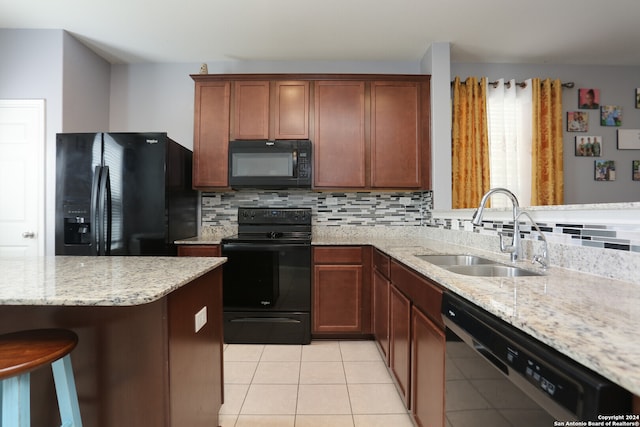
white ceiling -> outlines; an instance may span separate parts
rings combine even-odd
[[[238,60],[259,61],[419,61],[432,42],[450,42],[452,62],[584,64],[640,65],[640,0],[539,0],[527,2],[520,0],[150,0],[0,0],[0,28],[49,29],[65,29],[112,63],[201,62]]]

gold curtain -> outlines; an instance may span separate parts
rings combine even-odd
[[[563,205],[563,142],[562,119],[562,88],[561,81],[546,79],[542,81],[538,78],[533,78],[532,83],[533,111],[532,130],[533,135],[532,142],[532,205]]]
[[[489,190],[490,183],[489,168],[489,152],[486,101],[487,81],[486,77],[482,77],[479,85],[476,77],[469,77],[463,84],[457,76],[453,84],[452,163],[452,208],[466,208],[477,207],[480,200],[485,192]]]

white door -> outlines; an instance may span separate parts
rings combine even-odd
[[[45,117],[45,100],[0,100],[0,256],[10,255],[29,256],[44,255],[44,185]]]

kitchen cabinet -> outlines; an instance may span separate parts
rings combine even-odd
[[[237,140],[265,140],[288,139],[309,139],[310,86],[308,81],[295,81],[243,80],[234,82],[233,132],[229,138]]]
[[[217,257],[221,256],[221,250],[220,245],[200,244],[196,245],[188,244],[183,244],[177,246],[178,252],[178,256],[205,257]]]
[[[195,101],[193,175],[193,187],[202,189],[228,187],[228,153],[230,106],[230,81],[196,81],[195,88]]]
[[[373,335],[387,365],[389,365],[389,294],[390,290],[389,269],[389,257],[376,249],[373,249],[372,257],[373,261],[372,288],[373,299],[372,306],[372,321]]]
[[[314,87],[315,102],[314,137],[314,187],[364,188],[366,184],[365,171],[365,81],[317,81]]]
[[[411,374],[412,386],[411,397],[412,401],[411,406],[412,414],[416,423],[420,427],[444,427],[445,404],[444,400],[445,380],[445,351],[446,347],[445,334],[442,328],[429,319],[423,312],[414,306],[412,310],[412,352],[411,356],[412,362]]]
[[[410,407],[410,367],[411,337],[410,333],[411,321],[411,301],[396,287],[392,285],[390,289],[389,311],[390,319],[389,333],[390,337],[390,367],[394,375],[399,392],[406,406]]]
[[[380,81],[371,83],[371,188],[421,188],[421,177],[422,169],[427,168],[427,164],[422,163],[421,109],[420,96],[421,92],[420,83],[416,82],[400,82]]]
[[[370,251],[360,246],[328,246],[313,248],[313,292],[312,311],[313,321],[312,332],[314,336],[325,335],[351,337],[370,334],[370,285],[367,276],[370,272]]]
[[[269,139],[269,125],[270,81],[236,81],[234,84],[234,116],[233,133],[230,139],[241,140],[254,140]]]
[[[313,145],[314,177],[314,188],[372,189],[377,188],[417,190],[430,188],[430,147],[429,76],[404,75],[308,74],[232,74],[226,75],[191,75],[196,84],[194,148],[194,187],[204,190],[228,188],[227,173],[228,140],[233,139],[310,139]]]
[[[403,312],[401,322],[405,321],[406,310],[410,312],[411,319],[409,344],[410,376],[398,379],[397,383],[401,391],[406,384],[410,384],[411,390],[409,394],[410,408],[417,426],[444,426],[444,395],[445,367],[444,362],[446,346],[445,341],[445,327],[441,316],[442,292],[440,286],[394,260],[390,261],[390,274],[392,286],[391,298],[394,299],[394,291],[408,300],[411,308],[406,308],[406,301],[397,309]],[[396,370],[405,376],[405,356],[402,352],[402,360],[397,362],[401,366]],[[392,344],[392,359],[394,345],[404,351],[407,346],[401,340],[400,344]],[[394,326],[391,325],[391,335],[393,340]],[[404,337],[404,323],[400,327]]]

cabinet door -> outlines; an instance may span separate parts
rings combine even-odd
[[[274,130],[274,139],[309,139],[309,81],[275,81]]]
[[[362,265],[314,265],[314,281],[313,332],[323,333],[362,332]]]
[[[418,427],[444,427],[445,401],[445,347],[446,343],[444,331],[435,324],[419,310],[414,307],[412,312],[412,411]]]
[[[233,138],[241,140],[245,139],[249,140],[254,139],[269,139],[269,104],[270,100],[269,81],[238,81],[234,83],[234,113]]]
[[[373,330],[374,336],[381,350],[384,355],[386,364],[389,365],[389,294],[390,284],[389,280],[382,275],[377,269],[374,269],[373,278]]]
[[[228,156],[230,86],[230,82],[195,82],[195,102],[193,174],[193,184],[195,188],[228,187]]]
[[[365,83],[356,81],[317,81],[315,85],[314,95],[315,101],[314,122],[315,126],[314,141],[314,187],[365,187]]]
[[[220,245],[186,245],[182,244],[177,246],[178,252],[178,256],[203,257],[217,257],[221,256]]]
[[[393,284],[390,288],[390,302],[389,306],[390,314],[390,366],[396,379],[397,387],[408,409],[410,405],[410,342],[411,303]]]
[[[381,188],[419,188],[421,184],[420,175],[421,152],[420,105],[420,84],[416,82],[372,82],[371,90],[371,186]]]

